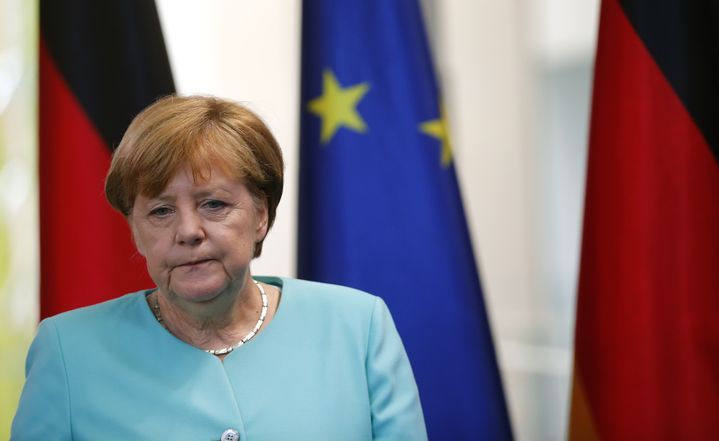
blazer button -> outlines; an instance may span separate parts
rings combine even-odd
[[[222,433],[220,441],[239,441],[240,439],[240,435],[238,431],[234,429],[227,429]]]

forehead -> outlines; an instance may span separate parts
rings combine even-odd
[[[153,196],[159,195],[172,179],[186,170],[190,170],[195,180],[199,182],[209,179],[211,175],[222,173],[239,177],[246,175],[246,160],[238,155],[237,149],[223,142],[215,142],[207,136],[196,135],[193,139],[174,142],[164,142],[145,146],[137,151],[133,150],[128,154],[131,173],[128,177],[128,182],[135,182],[136,186],[132,193]]]
[[[161,167],[156,171],[149,169],[143,172],[144,176],[139,176],[136,195],[142,195],[150,197],[154,197],[160,194],[174,182],[185,181],[197,186],[206,185],[224,180],[228,181],[232,180],[237,181],[241,180],[237,173],[233,173],[231,166],[228,162],[218,158],[204,157],[206,158],[191,158],[180,163],[172,167]]]
[[[161,190],[160,195],[170,192],[179,191],[205,192],[207,191],[222,190],[231,192],[245,189],[245,183],[241,179],[229,174],[222,169],[213,167],[201,170],[194,170],[188,165],[177,170],[169,179],[165,187]]]

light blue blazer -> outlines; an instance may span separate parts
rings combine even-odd
[[[282,288],[281,304],[274,318],[257,337],[228,355],[223,361],[174,337],[157,322],[144,298],[151,290],[135,293],[101,304],[65,313],[43,321],[28,354],[25,384],[11,431],[11,441],[64,440],[91,441],[105,440],[219,441],[222,433],[231,428],[239,432],[241,441],[310,440],[314,441],[427,440],[417,389],[408,359],[387,308],[380,298],[347,288],[292,279],[257,278]]]

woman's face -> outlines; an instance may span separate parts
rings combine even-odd
[[[160,195],[151,199],[143,195],[137,196],[129,221],[139,251],[146,259],[149,274],[160,290],[173,300],[193,304],[210,301],[223,294],[237,295],[247,279],[255,243],[263,239],[267,231],[267,210],[265,204],[257,204],[245,184],[213,167],[207,182],[195,182],[190,167],[185,167],[177,172]]]

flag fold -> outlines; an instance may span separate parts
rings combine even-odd
[[[511,439],[511,432],[482,292],[457,183],[446,118],[437,87],[419,5],[414,1],[371,1],[365,2],[306,0],[303,4],[299,242],[298,271],[300,277],[351,286],[379,295],[388,303],[409,355],[419,388],[430,440]]]

